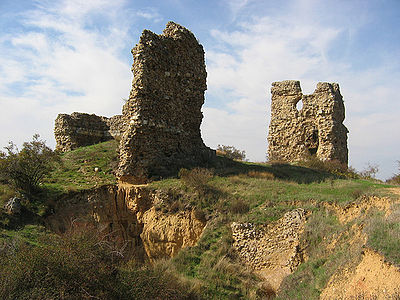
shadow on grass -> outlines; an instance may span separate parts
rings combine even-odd
[[[292,165],[284,163],[251,163],[234,161],[223,157],[217,157],[215,165],[215,174],[221,176],[229,176],[234,175],[247,174],[250,172],[258,172],[262,173],[265,172],[273,174],[274,178],[290,181],[293,181],[300,184],[306,184],[316,182],[322,182],[328,179],[335,179],[339,176],[324,171],[307,168],[305,167]]]

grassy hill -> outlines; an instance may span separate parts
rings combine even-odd
[[[297,208],[306,209],[308,217],[300,243],[303,261],[296,270],[283,281],[281,290],[276,297],[280,299],[317,299],[337,270],[341,270],[360,262],[364,248],[369,247],[384,255],[386,260],[394,264],[400,264],[400,225],[399,200],[393,186],[374,181],[347,177],[343,174],[328,172],[329,168],[309,168],[298,165],[278,163],[265,164],[259,163],[236,162],[220,157],[214,169],[210,170],[200,169],[181,171],[180,177],[151,182],[147,188],[161,191],[168,196],[168,201],[156,205],[162,212],[168,214],[191,208],[207,220],[207,226],[196,246],[183,249],[173,258],[167,261],[161,261],[152,266],[139,264],[117,255],[90,230],[58,236],[46,230],[41,224],[41,218],[51,213],[48,207],[64,193],[88,189],[103,185],[117,183],[112,171],[117,165],[116,141],[111,141],[67,152],[61,156],[62,162],[43,183],[43,198],[41,202],[27,207],[38,218],[27,218],[11,230],[9,217],[2,213],[0,239],[0,266],[8,277],[0,275],[0,293],[6,300],[8,295],[23,297],[62,299],[58,291],[63,291],[65,298],[74,297],[90,298],[94,296],[112,299],[132,299],[133,295],[142,299],[156,299],[157,296],[172,299],[266,299],[273,294],[260,277],[241,261],[233,245],[231,222],[252,223],[257,229],[277,221],[287,212]],[[12,268],[16,264],[23,265],[31,283],[23,286],[24,294],[18,294],[15,290],[24,273],[18,268]],[[14,193],[5,185],[0,185],[0,205]],[[79,282],[72,284],[69,280],[75,276],[82,281],[90,280],[96,283],[79,288]],[[45,255],[46,251],[60,254],[52,258]],[[369,199],[387,199],[384,206],[378,206],[380,200]],[[45,278],[42,284],[37,283],[41,275]]]

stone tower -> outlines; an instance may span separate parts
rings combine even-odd
[[[301,89],[299,81],[291,81],[273,82],[271,91],[272,95],[271,102],[271,119],[269,129],[268,141],[269,145],[268,150],[268,156],[270,160],[281,160],[291,162],[303,159],[308,155],[313,155],[322,160],[337,160],[347,165],[348,161],[347,135],[348,131],[343,124],[345,113],[344,103],[337,83],[330,83],[320,82],[312,95],[303,95]],[[303,105],[302,109],[297,109],[297,105],[301,100]]]
[[[135,183],[141,183],[152,177],[162,177],[174,174],[182,167],[205,166],[215,157],[215,151],[205,146],[202,140],[200,132],[200,126],[203,116],[201,110],[204,100],[204,93],[206,89],[206,72],[203,48],[189,30],[173,22],[169,22],[160,36],[148,30],[144,30],[139,42],[132,50],[134,60],[132,70],[134,76],[129,99],[123,108],[123,118],[126,126],[120,142],[120,163],[118,173],[120,180]]]

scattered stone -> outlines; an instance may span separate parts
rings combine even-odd
[[[4,206],[4,208],[7,214],[19,214],[21,211],[21,199],[17,197],[12,197],[14,198],[10,198]]]
[[[268,150],[268,156],[270,160],[281,160],[291,162],[300,160],[309,155],[314,155],[321,160],[337,160],[347,165],[348,161],[347,135],[348,131],[343,124],[345,113],[344,103],[337,83],[330,83],[322,82],[318,83],[316,89],[312,95],[303,95],[301,89],[299,81],[287,80],[289,81],[275,82],[272,84],[271,117],[268,140],[269,145]],[[302,108],[298,110],[295,106],[302,102]]]

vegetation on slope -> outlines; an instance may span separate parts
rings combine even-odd
[[[5,271],[0,277],[0,296],[5,299],[29,297],[33,299],[47,298],[51,299],[86,298],[95,297],[113,299],[204,299],[264,299],[274,294],[248,267],[241,262],[234,249],[230,226],[232,222],[250,222],[258,225],[267,224],[281,218],[284,213],[297,207],[302,207],[312,213],[308,220],[302,242],[303,252],[308,258],[294,273],[285,279],[280,299],[317,299],[331,276],[336,270],[358,262],[362,245],[351,241],[360,222],[367,224],[363,229],[368,235],[368,245],[381,252],[393,262],[399,263],[397,240],[400,236],[397,213],[388,219],[379,212],[368,212],[358,219],[343,225],[326,205],[335,205],[343,207],[368,195],[388,195],[387,186],[372,180],[347,178],[356,176],[336,171],[329,166],[313,163],[306,166],[279,163],[261,164],[232,161],[221,156],[213,170],[198,169],[181,171],[179,177],[152,182],[148,188],[160,190],[168,195],[168,201],[160,204],[156,208],[166,213],[174,213],[180,210],[194,208],[198,216],[207,220],[208,225],[196,246],[183,249],[170,261],[160,261],[155,266],[141,265],[120,256],[120,249],[113,249],[107,241],[90,230],[81,232],[72,232],[59,236],[49,233],[40,225],[21,224],[20,230],[1,229],[0,238],[0,268]],[[43,182],[44,198],[52,201],[62,193],[90,188],[116,182],[112,172],[117,160],[116,143],[111,141],[78,149],[61,155],[61,164],[56,167]],[[0,201],[5,202],[14,192],[5,185],[0,185]]]
[[[109,141],[89,146],[78,148],[78,149],[61,154],[61,164],[54,169],[44,182],[46,188],[58,192],[62,192],[73,191],[91,188],[95,186],[100,186],[106,184],[111,184],[116,182],[113,172],[118,163],[117,144],[118,143],[114,140]]]

